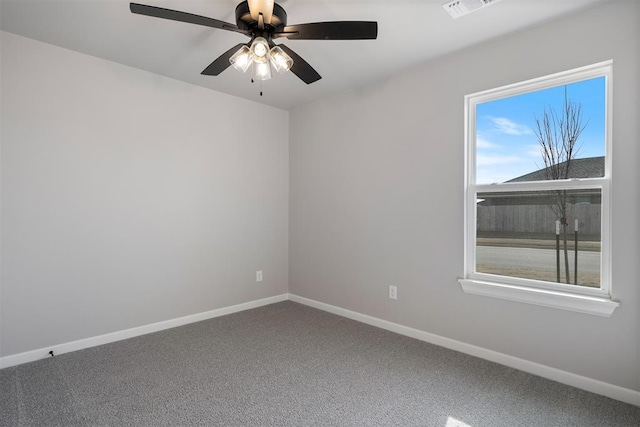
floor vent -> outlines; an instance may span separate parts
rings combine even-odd
[[[452,0],[442,5],[443,8],[455,19],[496,3],[502,0]]]

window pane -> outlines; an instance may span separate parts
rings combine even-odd
[[[601,189],[581,189],[580,190],[528,191],[493,193],[478,193],[477,200],[476,272],[553,282],[576,284],[576,247],[577,251],[577,286],[600,287],[601,231]]]
[[[476,183],[483,184],[510,182],[537,181],[555,179],[604,177],[606,80],[604,76],[583,81],[476,104]],[[568,143],[571,150],[566,149]]]

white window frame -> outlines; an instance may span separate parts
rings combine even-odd
[[[611,315],[620,303],[611,299],[611,198],[612,144],[612,116],[611,112],[612,100],[612,60],[595,64],[489,90],[465,96],[465,251],[464,278],[458,279],[464,291],[469,293],[607,317]],[[482,103],[590,79],[605,76],[605,172],[603,177],[579,179],[505,183],[495,184],[476,184],[476,105]],[[515,191],[538,191],[558,189],[595,189],[601,189],[602,200],[601,229],[601,255],[600,288],[594,288],[475,272],[477,193]]]

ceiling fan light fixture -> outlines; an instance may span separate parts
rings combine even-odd
[[[263,58],[254,58],[253,65],[253,79],[262,81],[271,79],[271,72],[269,63],[264,56]]]
[[[217,76],[231,66],[245,73],[251,65],[253,80],[266,80],[271,78],[271,66],[279,73],[290,71],[308,85],[322,78],[313,67],[286,45],[275,46],[274,39],[283,38],[294,40],[362,40],[377,39],[378,23],[374,21],[342,21],[316,22],[294,25],[287,25],[287,12],[274,0],[240,0],[235,9],[236,24],[204,16],[177,10],[131,2],[129,6],[131,13],[203,26],[238,33],[250,38],[250,43],[238,43],[220,55],[200,73],[207,76]],[[449,0],[456,2],[497,2],[501,0]]]
[[[292,58],[278,46],[274,46],[271,50],[269,55],[271,63],[275,69],[278,73],[283,74],[290,70],[294,62]]]
[[[266,39],[262,37],[256,37],[253,42],[250,49],[253,54],[255,58],[265,58],[269,51],[269,47],[268,43]]]
[[[258,21],[260,13],[261,15],[262,13],[265,23],[269,24],[271,23],[274,7],[274,0],[249,0],[247,1],[249,8],[251,17],[254,21]]]
[[[235,53],[231,56],[229,60],[231,64],[235,69],[239,71],[246,72],[253,60],[253,54],[251,50],[248,46],[244,45]]]

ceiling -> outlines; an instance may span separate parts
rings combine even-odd
[[[610,0],[505,0],[455,20],[451,18],[441,6],[446,0],[282,0],[278,2],[287,12],[289,25],[311,22],[346,20],[376,20],[379,27],[377,40],[350,41],[276,40],[279,44],[284,42],[314,67],[324,78],[308,86],[291,73],[278,75],[262,84],[263,96],[259,95],[260,83],[250,83],[250,76],[229,68],[217,77],[200,75],[201,71],[222,53],[237,43],[248,41],[244,35],[201,26],[131,14],[128,0],[0,0],[0,29],[37,40],[218,91],[288,110],[337,92],[381,81],[400,70],[484,41],[556,18]],[[207,16],[235,24],[234,9],[239,0],[135,0],[140,3]]]

